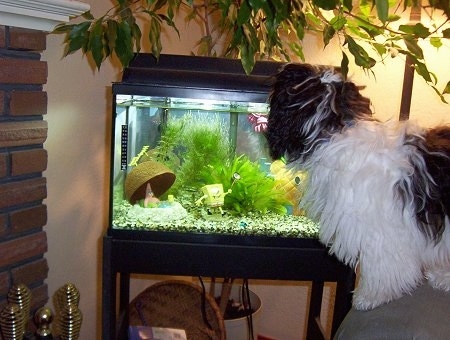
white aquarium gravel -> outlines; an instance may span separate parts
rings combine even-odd
[[[172,203],[170,207],[160,208],[143,208],[138,205],[133,206],[124,200],[120,204],[116,201],[112,223],[114,229],[135,230],[162,231],[215,234],[247,235],[270,236],[305,238],[314,238],[318,237],[319,225],[305,216],[285,215],[281,215],[269,212],[265,213],[254,213],[244,216],[231,216],[226,213],[222,218],[214,219],[202,218],[206,214],[198,209],[193,211],[186,210],[177,202]]]

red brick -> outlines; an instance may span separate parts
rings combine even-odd
[[[8,164],[8,154],[6,153],[0,153],[0,178],[5,177],[8,175],[9,175]]]
[[[22,283],[28,286],[33,286],[37,283],[42,282],[46,279],[49,269],[47,261],[45,258],[43,258],[36,261],[30,262],[18,267],[11,270],[11,275],[13,284],[17,284]]]
[[[16,176],[26,174],[37,173],[46,170],[48,157],[46,149],[32,149],[30,150],[11,152],[11,175]]]
[[[15,182],[6,183],[0,185],[0,197],[3,197],[0,201],[0,208],[5,208],[23,204],[41,201],[47,197],[46,179],[42,177]]]
[[[47,222],[47,209],[46,205],[41,204],[41,205],[34,207],[18,210],[10,213],[10,218],[11,232],[14,234],[19,233],[36,228],[43,227]]]
[[[9,283],[10,279],[9,272],[5,271],[0,273],[0,296],[2,296],[7,295],[7,294],[9,290]]]
[[[43,61],[38,60],[26,59],[19,59],[5,58],[0,60],[0,83],[9,84],[37,84],[41,85],[47,82],[48,69],[47,71],[47,63]]]
[[[5,98],[6,94],[5,91],[0,91],[0,113],[2,116],[5,112]]]
[[[0,48],[6,48],[6,41],[5,30],[5,26],[1,26],[0,24]]]
[[[0,244],[0,268],[8,265],[12,265],[19,262],[39,256],[43,254],[47,251],[47,243],[46,232],[41,232],[11,240],[2,242]]]
[[[48,102],[47,93],[42,91],[12,91],[10,99],[10,105],[9,114],[13,116],[45,115],[47,112],[47,104]]]
[[[8,230],[8,218],[7,214],[0,214],[0,237],[4,237],[5,236],[9,233]]]
[[[10,27],[9,32],[9,44],[8,49],[21,50],[42,51],[46,49],[46,33],[40,31],[22,28]]]
[[[41,120],[37,121],[9,122],[0,123],[0,147],[22,146],[26,145],[43,144],[47,137],[48,125],[46,121]]]

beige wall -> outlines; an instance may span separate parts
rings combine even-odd
[[[48,281],[50,296],[67,281],[73,282],[81,292],[80,307],[84,315],[81,339],[100,338],[101,281],[100,268],[100,237],[106,229],[107,217],[111,111],[111,99],[110,86],[112,82],[120,79],[120,70],[106,62],[99,72],[94,71],[85,58],[78,53],[62,59],[62,36],[49,35],[43,59],[48,61],[49,72],[48,83],[45,87],[49,98],[48,113],[45,118],[49,125],[49,135],[45,147],[49,153],[48,170],[44,173],[48,181],[48,222],[47,227],[49,250],[47,254],[50,270]],[[253,287],[263,298],[263,308],[260,316],[261,332],[284,340],[299,339],[303,333],[304,321],[298,314],[304,314],[305,289],[294,283],[285,284],[264,282]],[[386,65],[376,66],[376,78],[365,75],[362,71],[353,69],[353,79],[360,84],[367,85],[365,95],[371,98],[377,115],[384,119],[398,116],[403,68],[403,60],[386,60]],[[415,83],[411,116],[429,126],[443,122],[450,123],[450,106],[442,104],[432,90],[424,85],[422,80],[417,77]],[[317,48],[317,37],[310,37],[307,41],[307,61],[324,64],[339,64],[341,55],[330,46],[323,52]],[[195,38],[195,34],[183,34],[189,27],[184,28],[184,23],[180,23],[181,41],[175,35],[167,36],[164,53],[188,54]],[[438,53],[429,53],[432,69],[443,79],[450,79],[450,49],[448,45]],[[110,1],[84,1],[90,3],[94,14],[99,14],[109,7]],[[133,281],[133,292],[137,292],[149,283],[141,278]]]

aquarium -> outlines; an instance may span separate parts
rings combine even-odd
[[[258,62],[252,74],[245,75],[239,61],[214,58],[161,55],[159,61],[146,54],[138,56],[124,72],[121,82],[113,84],[113,124],[111,168],[111,197],[110,230],[116,233],[124,232],[142,237],[181,237],[206,241],[223,237],[241,239],[253,242],[262,238],[316,238],[318,229],[315,223],[304,216],[297,203],[303,189],[302,184],[307,174],[293,171],[281,160],[271,161],[264,135],[269,111],[268,101],[271,77],[281,65],[273,62]]]

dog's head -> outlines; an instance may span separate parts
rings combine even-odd
[[[290,63],[284,66],[275,78],[270,97],[270,110],[266,134],[272,158],[278,159],[284,156],[290,162],[297,160],[304,161],[321,141],[326,140],[333,134],[340,132],[344,127],[353,125],[356,120],[370,120],[372,115],[370,108],[370,101],[359,93],[359,89],[354,83],[344,80],[343,76],[332,67]]]

